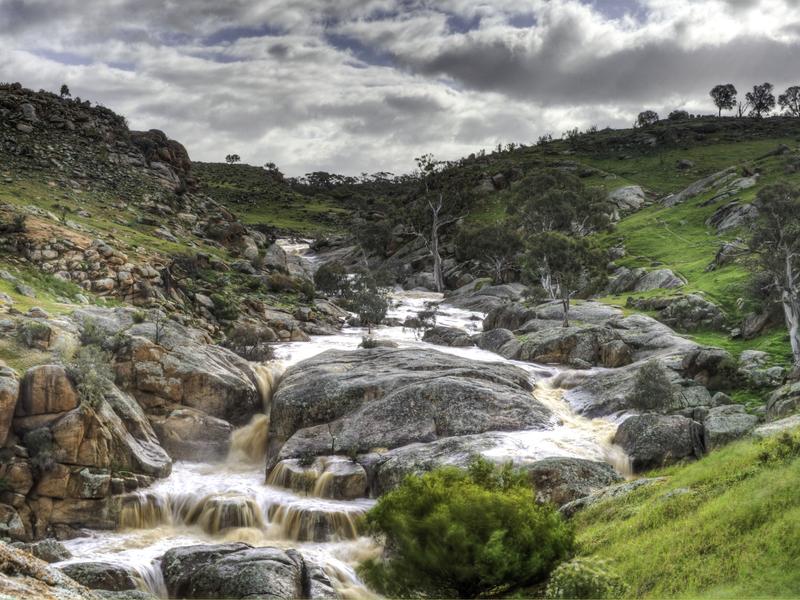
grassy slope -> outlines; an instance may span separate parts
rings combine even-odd
[[[668,476],[664,483],[642,488],[623,498],[606,501],[575,516],[580,553],[610,559],[618,571],[630,585],[632,597],[797,597],[800,593],[800,499],[796,485],[800,478],[800,458],[764,464],[759,457],[762,451],[762,443],[742,440],[687,466],[675,467],[654,474]]]
[[[264,168],[247,165],[231,165],[219,163],[194,163],[193,172],[200,182],[202,190],[224,204],[245,223],[251,225],[263,224],[282,230],[310,236],[322,235],[336,230],[339,220],[347,215],[346,211],[332,202],[318,198],[309,198],[297,193],[284,183],[275,180]]]

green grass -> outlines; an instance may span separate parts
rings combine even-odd
[[[623,498],[609,500],[575,516],[580,554],[609,559],[631,588],[630,597],[702,597],[725,598],[760,597],[798,597],[800,591],[800,527],[800,458],[762,464],[759,456],[763,450],[760,442],[743,441],[721,449],[693,464],[671,468],[655,474],[668,476],[665,483],[642,488]]]

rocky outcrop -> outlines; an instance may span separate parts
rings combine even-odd
[[[658,289],[675,289],[685,285],[685,281],[676,275],[669,269],[664,268],[648,271],[642,268],[629,269],[625,267],[619,267],[612,275],[609,280],[608,289],[611,294],[619,294],[627,292],[643,292]]]
[[[670,207],[680,204],[712,189],[721,187],[733,181],[736,177],[736,167],[730,167],[723,170],[696,181],[680,192],[666,196],[661,201],[665,206]]]
[[[294,366],[285,373],[272,401],[268,456],[268,472],[279,460],[310,454],[318,455],[362,453],[374,448],[394,448],[417,442],[430,442],[442,438],[492,431],[544,428],[549,427],[551,415],[547,409],[530,397],[532,388],[527,372],[509,365],[477,362],[430,350],[377,348],[350,352],[328,351]]]
[[[622,477],[607,463],[583,459],[558,457],[541,460],[522,467],[527,472],[536,494],[537,500],[541,502],[548,502],[560,506],[589,495],[599,490],[622,481]]]
[[[735,229],[749,225],[758,218],[758,209],[755,204],[747,204],[736,201],[732,201],[720,207],[706,220],[706,224],[716,229],[718,234],[725,233]]]
[[[658,311],[658,319],[676,330],[688,332],[700,330],[723,330],[726,322],[725,314],[718,306],[697,294],[689,294],[685,296],[677,296],[646,298],[638,299],[629,298],[626,304],[630,307],[646,311]]]
[[[494,285],[487,279],[480,279],[469,283],[451,292],[446,293],[443,303],[462,309],[485,313],[499,306],[513,302],[517,302],[521,300],[526,289],[524,285],[517,283]]]
[[[472,338],[467,332],[459,328],[442,326],[436,326],[426,330],[422,338],[423,341],[436,345],[455,347],[466,347],[474,345]]]
[[[63,366],[59,365],[41,365],[29,369],[25,374],[20,385],[19,399],[16,406],[15,417],[29,417],[66,412],[79,406],[77,393]]]
[[[711,408],[703,422],[704,432],[704,446],[707,452],[749,434],[756,426],[758,422],[758,417],[746,413],[743,405],[732,404]]]
[[[618,220],[622,216],[636,211],[642,208],[646,200],[645,194],[643,190],[640,186],[632,185],[615,189],[608,194],[608,200],[614,207],[615,211],[614,220]]]
[[[185,460],[197,462],[213,462],[223,459],[228,453],[233,426],[228,422],[209,415],[199,410],[188,408],[178,408],[165,415],[154,415],[151,419],[153,428],[166,452],[175,460]]]
[[[791,382],[779,388],[773,392],[767,397],[766,408],[766,417],[767,421],[775,421],[791,415],[800,411],[800,382]]]
[[[98,596],[63,573],[45,562],[22,550],[0,543],[0,596],[7,598],[33,598],[45,600],[100,600]]]
[[[138,588],[136,578],[138,574],[134,571],[119,564],[104,562],[73,562],[61,567],[61,571],[71,578],[87,588],[95,590],[119,591],[134,590]]]
[[[657,468],[678,462],[682,460],[700,458],[705,450],[703,442],[703,427],[697,422],[685,417],[677,415],[670,416],[650,414],[629,417],[619,427],[612,442],[621,446],[629,458],[634,472],[640,472]]]
[[[623,497],[641,488],[647,487],[663,483],[667,480],[664,476],[656,478],[640,478],[625,482],[605,487],[588,495],[570,502],[561,507],[560,511],[565,517],[570,517],[579,511],[592,506],[611,499]]]
[[[7,366],[0,366],[0,447],[4,446],[8,438],[16,408],[19,392],[19,382],[15,372]]]
[[[48,563],[53,563],[63,561],[72,557],[72,555],[62,543],[54,539],[45,539],[32,543],[16,542],[11,544],[12,547],[28,552],[37,558]]]
[[[170,597],[185,598],[243,598],[288,599],[305,598],[309,599],[338,597],[324,571],[308,561],[297,551],[266,547],[255,548],[243,543],[189,546],[170,550],[162,558],[162,570]]]

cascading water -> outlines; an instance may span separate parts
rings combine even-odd
[[[359,535],[357,521],[375,502],[369,499],[333,500],[336,461],[321,457],[309,464],[287,461],[277,464],[264,483],[263,467],[267,444],[272,394],[285,368],[328,349],[356,349],[367,330],[347,327],[335,336],[315,336],[308,342],[289,342],[276,345],[276,361],[253,365],[253,373],[263,400],[264,412],[254,416],[249,424],[233,432],[228,458],[219,464],[175,463],[171,476],[123,499],[117,532],[92,532],[91,536],[65,542],[79,560],[115,561],[134,568],[139,575],[143,588],[158,596],[167,597],[158,559],[169,548],[194,544],[241,541],[253,544],[296,548],[309,559],[323,566],[343,597],[362,598],[371,596],[356,576],[355,565],[376,555],[381,550],[373,541]],[[521,463],[554,456],[567,456],[607,461],[626,473],[625,455],[609,443],[616,425],[604,420],[590,420],[574,414],[564,399],[557,380],[570,375],[547,367],[506,360],[496,354],[476,348],[433,347],[438,350],[478,361],[510,362],[528,371],[537,381],[533,395],[554,414],[552,429],[497,433],[497,446],[483,453],[488,457]],[[442,299],[442,295],[426,292],[398,292],[393,295],[396,305],[387,315],[402,321]],[[479,332],[482,314],[440,305],[436,323]],[[393,340],[401,347],[432,347],[419,339],[417,332],[399,327],[380,327],[376,336]],[[307,252],[307,244],[284,245],[285,250],[298,256]]]

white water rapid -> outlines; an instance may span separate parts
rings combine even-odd
[[[357,349],[367,330],[347,327],[335,336],[313,336],[310,341],[277,344],[275,361],[267,365],[253,365],[265,403],[265,414],[255,416],[249,425],[234,432],[229,460],[218,464],[175,462],[171,476],[124,499],[118,531],[94,531],[89,536],[64,542],[75,557],[68,562],[98,561],[118,563],[134,568],[140,575],[142,588],[166,598],[166,591],[157,558],[171,548],[193,544],[241,541],[254,545],[296,548],[312,561],[322,565],[344,597],[370,597],[369,593],[358,580],[354,567],[366,558],[377,555],[379,548],[357,532],[356,519],[375,502],[368,499],[345,501],[315,497],[325,486],[321,480],[310,486],[308,495],[264,483],[264,463],[271,394],[285,368],[329,349]],[[496,447],[484,453],[488,458],[512,460],[521,463],[555,456],[584,458],[610,462],[625,474],[625,456],[609,443],[616,426],[605,420],[589,420],[572,413],[560,390],[549,385],[557,369],[507,360],[493,353],[475,348],[433,346],[418,339],[412,329],[383,326],[373,330],[374,337],[396,341],[400,347],[430,348],[478,361],[507,362],[521,367],[538,380],[533,395],[553,412],[554,428],[544,431],[502,432]],[[392,296],[395,304],[388,316],[403,320],[426,308],[427,303],[441,303],[441,293],[396,291]],[[474,333],[481,331],[482,314],[439,305],[436,324],[459,327]],[[287,252],[313,263],[307,244],[282,243]],[[269,481],[279,483],[284,474]]]

